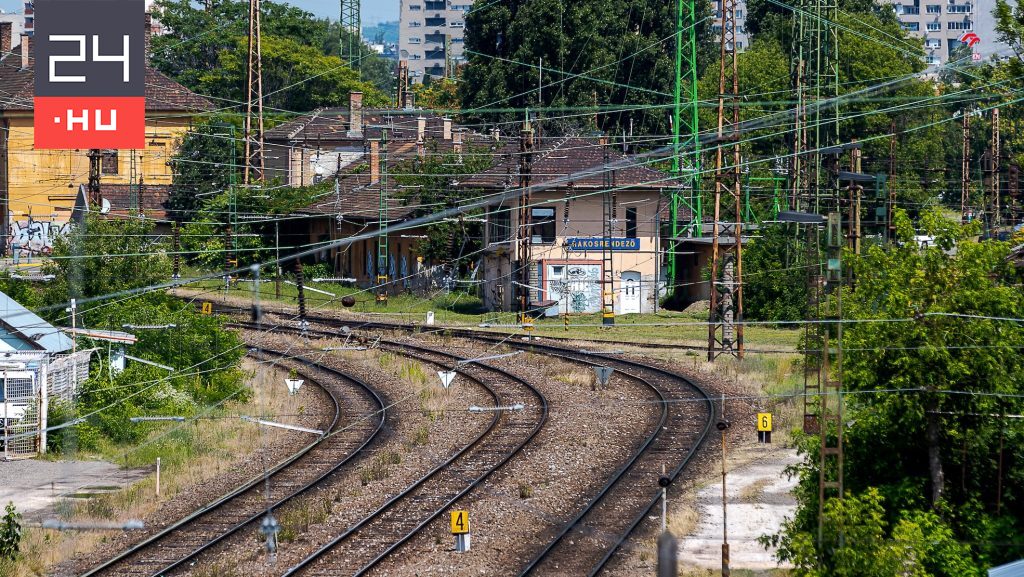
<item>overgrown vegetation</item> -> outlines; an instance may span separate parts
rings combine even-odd
[[[983,569],[1024,556],[1024,498],[1017,489],[1024,480],[1024,432],[1004,416],[1024,412],[1021,393],[1024,388],[1024,326],[1017,319],[1024,317],[1024,293],[1020,292],[1021,274],[1007,259],[1010,243],[971,240],[978,227],[958,225],[934,211],[924,214],[920,224],[937,243],[924,249],[910,240],[914,230],[904,212],[896,218],[902,245],[870,248],[859,258],[850,257],[856,282],[843,298],[843,318],[883,321],[848,324],[844,333],[843,383],[847,392],[844,436],[846,500],[826,503],[823,540],[818,541],[819,437],[798,434],[798,443],[805,461],[793,470],[799,477],[797,514],[770,542],[780,546],[779,557],[796,565],[796,575],[886,575],[901,574],[947,576],[982,575]]]
[[[153,425],[131,423],[130,417],[156,414],[190,416],[200,408],[232,398],[242,400],[247,395],[238,363],[246,351],[235,333],[224,329],[220,317],[199,314],[191,304],[174,298],[162,291],[138,292],[140,288],[164,282],[171,274],[164,241],[154,234],[152,222],[139,219],[116,220],[90,216],[86,223],[55,243],[53,257],[44,268],[56,278],[37,296],[50,320],[59,326],[70,325],[69,313],[63,312],[72,297],[78,299],[77,326],[123,331],[123,325],[175,325],[164,329],[130,331],[139,339],[128,347],[128,354],[177,369],[170,375],[165,369],[129,361],[124,371],[113,374],[108,363],[109,343],[80,338],[80,348],[95,347],[102,352],[94,355],[89,379],[81,383],[74,405],[57,401],[50,404],[49,423],[53,425],[84,418],[78,425],[53,432],[47,440],[51,451],[83,449],[96,450],[107,443],[126,444],[139,442]]]

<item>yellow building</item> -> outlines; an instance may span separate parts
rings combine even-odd
[[[90,173],[90,150],[38,150],[34,149],[33,112],[34,68],[30,38],[22,35],[20,45],[12,49],[12,31],[10,22],[0,22],[0,171],[0,212],[3,216],[3,250],[6,255],[15,244],[22,251],[47,254],[54,239],[64,229],[71,216],[80,185],[88,185]],[[99,194],[89,200],[98,204],[109,203],[112,214],[142,213],[155,218],[163,218],[172,178],[172,169],[169,162],[196,115],[212,108],[211,103],[146,64],[146,147],[139,150],[106,150],[93,152],[99,156]]]

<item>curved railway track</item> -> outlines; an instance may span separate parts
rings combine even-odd
[[[140,576],[153,577],[169,574],[191,563],[206,551],[247,527],[253,527],[270,508],[275,508],[317,486],[333,473],[363,452],[383,430],[386,419],[385,405],[382,399],[369,385],[357,378],[302,357],[288,357],[294,363],[305,367],[297,372],[323,389],[334,406],[334,415],[326,430],[330,432],[267,471],[270,483],[265,486],[265,476],[258,477],[85,573],[81,577],[108,576]],[[250,354],[279,365],[284,352],[261,348],[251,350]]]
[[[604,572],[615,555],[643,523],[660,499],[660,491],[657,482],[663,471],[673,482],[691,461],[707,437],[714,423],[715,412],[712,400],[702,387],[683,376],[661,367],[598,353],[589,353],[548,344],[511,340],[508,336],[473,330],[445,329],[447,335],[544,353],[578,363],[608,366],[647,385],[658,396],[660,408],[658,427],[569,521],[548,536],[548,543],[532,557],[520,572],[521,576],[566,573],[594,576]],[[423,326],[359,321],[349,322],[329,317],[306,316],[308,321],[330,327],[348,326],[357,329],[412,332],[423,331]]]
[[[477,362],[455,365],[467,360],[456,355],[423,346],[382,340],[377,344],[381,349],[443,368],[453,368],[458,373],[478,383],[488,391],[495,405],[489,426],[460,450],[372,512],[286,571],[285,576],[313,576],[364,575],[520,452],[539,432],[547,421],[548,405],[543,395],[527,381],[499,368]],[[282,327],[271,329],[249,323],[232,323],[237,327],[283,333],[299,333],[297,329]],[[337,337],[336,333],[311,329],[305,333],[312,336]],[[516,404],[524,405],[521,410],[502,410]]]
[[[608,366],[650,387],[659,400],[659,425],[571,520],[551,535],[546,546],[535,554],[520,572],[520,576],[566,573],[594,576],[602,573],[619,550],[649,515],[660,499],[658,480],[663,471],[673,482],[691,461],[711,430],[716,416],[712,399],[703,388],[686,377],[657,366],[598,353],[589,353],[536,342],[525,342],[477,331],[448,330],[452,336],[539,352],[582,364]],[[382,323],[347,323],[360,328],[399,331],[419,331],[423,327]],[[326,317],[306,317],[310,322],[332,326],[346,325],[343,321]]]

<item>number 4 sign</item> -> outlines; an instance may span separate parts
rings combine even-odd
[[[451,512],[451,532],[455,537],[455,550],[460,553],[464,553],[470,551],[470,524],[468,511],[464,510],[456,510]]]
[[[145,0],[34,0],[35,29],[33,41],[35,67],[34,118],[34,143],[36,149],[133,149],[145,147]]]

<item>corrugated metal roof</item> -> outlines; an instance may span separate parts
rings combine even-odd
[[[72,340],[58,329],[21,305],[4,293],[0,292],[0,339],[16,350],[44,350],[51,353],[57,353],[69,350],[73,347]]]
[[[988,572],[989,577],[1024,577],[1024,559],[1020,560],[989,569]]]

